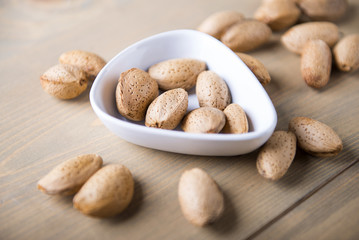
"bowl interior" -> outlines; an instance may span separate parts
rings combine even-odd
[[[259,82],[253,74],[236,54],[216,39],[206,34],[193,30],[176,30],[152,36],[136,43],[121,52],[116,56],[105,66],[96,79],[91,90],[90,96],[93,107],[105,114],[117,119],[118,121],[129,122],[142,127],[146,128],[142,122],[136,122],[130,121],[121,116],[116,109],[115,96],[115,91],[119,76],[122,72],[135,67],[146,71],[150,66],[161,61],[174,58],[193,58],[205,61],[209,70],[214,71],[225,80],[231,92],[232,98],[232,102],[237,103],[243,108],[247,115],[250,127],[250,131],[248,134],[258,134],[274,127],[276,123],[276,115],[275,110],[267,94]],[[189,93],[189,104],[188,111],[198,107],[198,101],[195,95],[195,91],[193,88]],[[223,135],[229,137],[229,134],[218,134],[218,136]],[[237,137],[242,138],[237,133]]]

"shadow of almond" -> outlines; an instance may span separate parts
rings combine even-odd
[[[224,206],[225,208],[223,213],[222,216],[213,223],[205,227],[210,230],[214,231],[219,234],[223,235],[228,234],[235,230],[237,228],[238,222],[237,224],[238,216],[238,209],[236,209],[231,200],[226,193],[226,192],[223,191],[224,199]]]
[[[311,176],[310,171],[313,164],[312,162],[315,161],[319,161],[312,158],[315,158],[306,153],[298,147],[297,146],[296,154],[291,165],[285,175],[275,183],[281,186],[281,187],[286,188],[293,189],[293,187],[297,186],[304,182],[306,178]]]

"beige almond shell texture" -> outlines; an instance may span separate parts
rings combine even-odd
[[[165,91],[177,88],[182,88],[188,90],[195,86],[198,74],[206,69],[206,63],[202,61],[196,59],[186,58],[178,58],[174,59],[170,59],[153,65],[149,68],[148,72],[151,77],[156,80],[158,84],[160,89]]]
[[[103,161],[99,155],[95,154],[85,154],[69,159],[58,165],[53,169],[49,173],[39,180],[37,185],[38,189],[47,194],[53,195],[57,194],[62,195],[70,195],[75,194],[90,177],[98,170],[102,167]]]
[[[188,105],[188,94],[185,90],[181,88],[176,89],[168,90],[156,98],[149,106],[146,114],[145,125],[148,127],[167,129],[171,130],[177,127],[186,113]]]
[[[216,108],[210,107],[201,107],[196,109],[195,109],[190,112],[186,115],[182,121],[181,128],[182,126],[183,131],[193,133],[219,133],[223,128],[225,124],[225,117],[224,112]]]
[[[265,178],[275,181],[283,177],[289,168],[295,156],[296,150],[296,137],[294,133],[285,131],[275,131],[269,139],[261,149],[258,155],[256,164],[259,174]]]
[[[242,60],[253,73],[257,78],[262,85],[264,86],[268,84],[271,80],[271,77],[268,71],[262,62],[260,61],[256,58],[247,54],[243,53],[236,52],[237,56]]]
[[[325,124],[319,121],[310,118],[304,117],[296,117],[290,120],[289,126],[289,130],[295,133],[298,141],[298,146],[305,151],[310,154],[314,156],[323,157],[329,157],[338,155],[343,149],[343,144],[341,139],[338,135],[332,128]]]
[[[73,200],[74,207],[84,214],[95,217],[112,217],[122,212],[130,203],[132,199],[134,191],[134,181],[131,173],[128,168],[120,164],[110,164],[105,166],[98,171],[87,181],[76,195]]]
[[[226,117],[226,122],[224,127],[222,131],[224,133],[239,134],[246,133],[249,131],[248,120],[245,112],[242,107],[238,104],[237,103],[233,103],[229,105],[223,111]]]
[[[272,32],[268,25],[262,22],[255,20],[244,20],[246,21],[239,22],[233,25],[222,35],[221,40],[225,45],[231,49],[236,52],[245,52],[253,50],[259,47],[268,42],[271,36],[272,36]]]
[[[203,170],[199,168],[194,168],[184,172],[181,177],[179,182],[178,191],[178,195],[179,201],[183,214],[188,221],[193,224],[201,227],[214,221],[218,219],[222,214],[224,210],[224,199],[223,194],[216,182]]]
[[[148,73],[140,69],[136,68],[133,68],[121,73],[116,90],[116,100],[117,108],[120,114],[126,118],[135,121],[139,121],[144,120],[147,109],[150,104],[159,94],[158,85],[156,81],[150,77]]]
[[[208,34],[218,39],[219,39],[222,35],[228,28],[234,24],[243,20],[244,20],[244,15],[236,11],[232,10],[226,10],[222,11],[216,12],[209,16],[198,26],[197,30]]]
[[[321,39],[327,43],[329,47],[333,47],[339,39],[339,31],[338,26],[330,22],[308,22],[306,23],[302,23],[294,26],[287,30],[281,37],[281,41],[286,48],[294,53],[301,54],[304,46],[309,40]]]
[[[267,1],[262,1],[262,3],[255,13],[254,18],[258,20],[267,24],[274,31],[279,31],[287,28],[295,24],[298,20],[301,13],[300,9],[296,5],[293,0],[265,0]]]
[[[87,77],[84,71],[78,67],[73,65],[63,64],[58,64],[48,69],[40,78],[40,82],[42,87],[44,91],[51,95],[61,99],[72,99],[78,96],[86,90],[88,83]]]
[[[96,77],[102,68],[106,65],[106,61],[95,53],[79,50],[73,50],[64,53],[60,55],[59,60],[60,63],[74,65],[80,68],[84,71],[86,72],[88,78],[92,80]]]
[[[321,88],[325,86],[329,81],[331,72],[332,64],[332,55],[331,50],[327,44],[322,40],[316,39],[314,40],[309,40],[304,46],[302,51],[301,62],[301,72],[302,76],[306,83],[308,85],[314,88]]]
[[[222,110],[231,102],[231,95],[228,87],[226,83],[219,75],[214,72],[209,70],[210,71],[204,71],[199,74],[197,79],[196,88],[196,94],[200,107],[213,107]]]
[[[359,34],[353,34],[346,36],[342,39],[335,45],[333,49],[333,53],[336,65],[339,69],[340,70],[346,72],[351,72],[356,70],[359,69]]]

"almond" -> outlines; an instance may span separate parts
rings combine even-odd
[[[199,107],[213,107],[222,110],[231,102],[231,97],[230,92],[226,83],[219,75],[212,71],[202,71],[198,76],[196,86],[196,93],[199,103]]]
[[[248,131],[248,121],[245,113],[241,106],[235,103],[233,103],[229,105],[223,111],[226,117],[226,122],[224,127],[222,131],[224,133],[229,133],[238,134],[247,133]]]
[[[327,44],[323,40],[318,39],[314,40],[309,40],[304,46],[302,51],[301,64],[301,73],[303,78],[308,85],[315,88],[319,88],[323,87],[328,83],[330,76],[332,64],[332,56],[331,51]]]
[[[333,50],[334,57],[336,65],[341,71],[348,72],[357,70],[359,67],[359,34],[353,34],[345,37],[338,42],[335,46]]]
[[[328,157],[337,155],[341,151],[343,147],[342,141],[335,131],[324,123],[305,117],[295,117],[290,121],[289,126],[289,130],[295,133],[297,138],[299,147],[310,154],[315,156],[322,157]]]
[[[255,11],[254,18],[258,20],[265,23],[274,31],[279,31],[294,25],[297,21],[300,15],[300,10],[292,0],[267,0],[263,1],[259,8]]]
[[[184,89],[179,88],[167,91],[162,94],[153,101],[148,108],[146,115],[145,126],[166,129],[175,129],[182,119],[185,114],[187,110],[188,104],[188,93]]]
[[[295,53],[300,54],[302,53],[302,50],[307,41],[310,40],[320,39],[326,42],[329,47],[333,47],[335,43],[339,40],[339,32],[338,27],[334,24],[330,22],[311,22],[299,24],[291,28],[282,35],[281,41],[287,49]]]
[[[284,176],[291,164],[294,158],[296,151],[296,138],[295,134],[291,132],[281,131],[275,131],[269,139],[261,149],[257,158],[257,163],[256,163],[259,174],[268,179],[273,180],[277,180]]]
[[[347,10],[348,4],[347,0],[296,0],[297,4],[301,8],[302,12],[312,20],[318,21],[333,21],[337,20],[343,16]]]
[[[159,94],[158,85],[156,81],[150,77],[148,73],[140,69],[133,68],[121,73],[116,90],[116,101],[118,110],[121,115],[128,119],[135,121],[139,121],[144,120],[147,109],[149,105]]]
[[[264,86],[268,84],[271,80],[271,78],[267,70],[263,64],[263,63],[254,57],[247,54],[236,52],[237,56],[242,60],[253,73],[257,78],[262,85]]]
[[[103,161],[101,157],[95,154],[88,154],[84,155],[81,155],[75,158],[70,159],[58,165],[39,181],[37,185],[38,189],[47,194],[53,195],[57,194],[64,195],[71,195],[76,193],[81,187],[95,172],[101,168]]]
[[[111,164],[104,167],[98,171],[87,181],[76,195],[73,200],[74,207],[86,215],[97,217],[109,217],[114,216],[120,213],[128,206],[132,199],[134,190],[134,183],[131,172],[124,165],[116,164]]]
[[[94,79],[98,74],[102,68],[106,65],[106,61],[102,58],[96,54],[90,52],[79,50],[73,50],[64,53],[60,55],[59,60],[60,64],[66,64],[75,65],[80,68],[86,73],[88,78],[90,79]]]
[[[225,117],[224,113],[220,110],[216,108],[210,107],[203,107],[190,111],[185,117],[182,122],[182,128],[185,132],[196,133],[219,133],[223,128],[225,124]]]
[[[195,86],[198,74],[206,69],[206,65],[205,62],[199,60],[187,58],[178,58],[164,61],[151,66],[148,71],[151,77],[156,80],[160,88],[165,91],[177,88],[182,88],[188,90]]]
[[[221,216],[224,210],[224,199],[223,194],[216,182],[203,170],[198,168],[194,168],[184,172],[181,177],[179,182],[178,191],[178,196],[181,209],[186,219],[191,223],[197,226],[203,226],[216,220]]]
[[[221,40],[225,45],[234,51],[245,52],[253,50],[259,47],[265,43],[271,38],[272,32],[270,28],[266,24],[256,20],[245,20],[247,21],[240,22],[233,25],[222,35]]]
[[[71,99],[76,97],[86,90],[88,81],[85,73],[79,68],[75,66],[66,64],[59,64],[52,67],[45,72],[40,78],[41,85],[45,92],[58,98],[63,99]]]
[[[197,30],[208,34],[218,39],[219,39],[224,32],[232,25],[243,20],[244,20],[244,15],[236,11],[231,10],[227,10],[225,11],[221,11],[213,13],[202,22],[197,29]]]

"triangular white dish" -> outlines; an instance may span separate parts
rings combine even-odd
[[[135,43],[118,54],[104,67],[95,80],[90,91],[90,99],[93,110],[108,129],[125,140],[132,143],[150,148],[166,151],[186,154],[218,156],[228,156],[245,154],[255,150],[268,140],[275,128],[277,121],[276,111],[267,93],[253,74],[236,54],[216,39],[206,34],[193,30],[175,30],[155,35]],[[199,134],[185,133],[179,129],[173,130],[166,130],[146,127],[142,122],[133,122],[126,119],[118,113],[115,100],[115,91],[119,76],[122,72],[134,67],[146,70],[152,65],[161,61],[174,58],[193,58],[205,61],[209,70],[216,72],[225,80],[231,92],[232,102],[237,103],[243,108],[247,115],[250,127],[249,133],[241,134]],[[189,93],[189,104],[188,111],[198,107],[198,102],[193,89]]]

